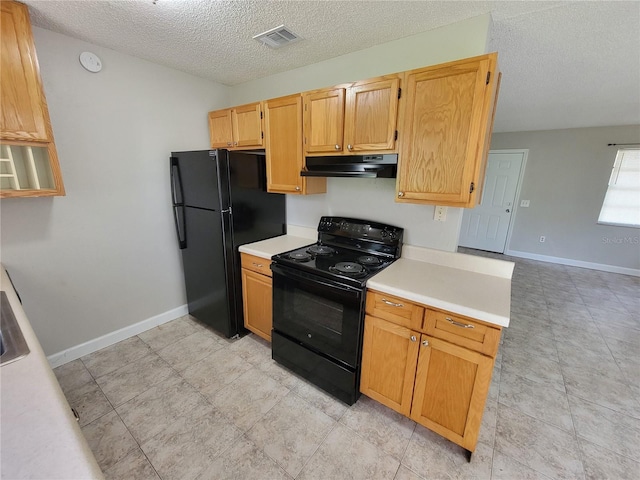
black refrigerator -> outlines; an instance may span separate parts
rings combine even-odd
[[[174,217],[178,240],[182,255],[185,283],[189,313],[199,321],[208,325],[228,337],[244,333],[240,257],[238,247],[243,244],[254,242],[286,233],[285,195],[268,193],[266,189],[266,172],[265,155],[263,151],[240,152],[223,150],[172,152],[170,159],[171,185]]]

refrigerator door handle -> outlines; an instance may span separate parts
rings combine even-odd
[[[170,157],[170,177],[174,219],[180,250],[184,249],[187,247],[185,210],[183,196],[182,177],[181,177],[179,161],[177,157]]]
[[[180,250],[187,248],[186,221],[185,215],[186,215],[185,209],[184,205],[173,205],[173,211],[175,224],[179,245]],[[180,216],[179,211],[181,214]]]
[[[171,185],[172,201],[174,205],[184,205],[183,192],[182,178],[180,168],[179,159],[176,157],[170,157],[170,164],[171,168],[170,172],[171,176]]]

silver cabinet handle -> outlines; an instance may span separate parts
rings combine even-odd
[[[411,341],[414,342],[418,339],[416,337],[415,335],[411,335],[410,338]]]
[[[353,148],[351,144],[348,144],[347,148],[350,150],[354,149]]]
[[[231,142],[227,142],[227,146],[232,146],[232,143]]]
[[[404,307],[404,305],[400,303],[397,303],[391,302],[383,298],[384,299],[381,299],[382,302],[390,306],[397,307]]]
[[[253,265],[257,267],[262,268],[263,266],[263,264],[261,264],[253,262]]]
[[[444,318],[450,323],[455,326],[463,328],[469,328],[473,329],[474,327],[474,325],[469,324],[465,324],[455,321],[448,317]]]
[[[405,195],[404,192],[400,191],[399,191],[397,195],[399,197],[403,197]]]
[[[296,191],[300,191],[301,190],[300,186],[296,186],[295,189]]]
[[[335,150],[340,150],[340,145],[336,144],[335,146]]]
[[[425,346],[429,346],[429,342],[427,340],[423,340],[425,341],[422,341],[422,345]]]
[[[234,142],[234,146],[237,146],[238,144],[238,142]]]

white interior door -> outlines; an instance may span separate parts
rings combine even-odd
[[[525,152],[490,152],[489,154],[481,204],[472,209],[465,209],[463,214],[459,245],[465,247],[500,253],[504,253],[508,233],[512,217],[517,189]]]

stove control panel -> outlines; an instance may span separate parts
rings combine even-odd
[[[402,228],[376,222],[365,220],[341,217],[336,217],[322,216],[318,226],[318,232],[321,234],[326,234],[353,239],[368,240],[394,245],[402,243],[403,232]]]

